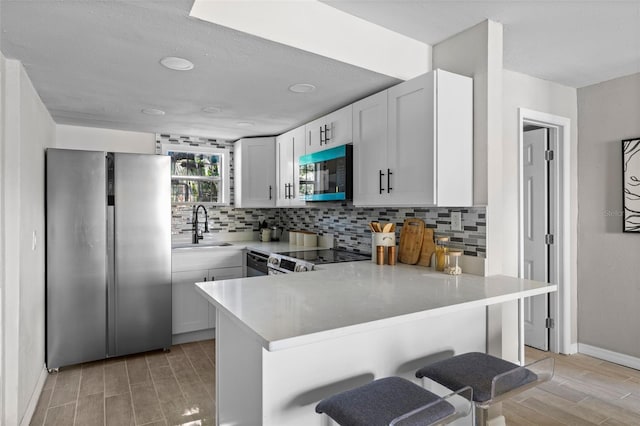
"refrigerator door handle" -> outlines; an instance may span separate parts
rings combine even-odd
[[[114,240],[115,230],[115,223],[114,225],[115,213],[114,206],[107,206],[107,308],[107,328],[106,332],[107,340],[107,357],[113,356],[117,356],[116,337],[117,333],[116,310],[116,290],[115,257],[115,244]]]

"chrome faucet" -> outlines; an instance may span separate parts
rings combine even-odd
[[[198,244],[199,240],[204,239],[203,233],[209,233],[208,224],[208,214],[206,209],[203,205],[193,206],[192,213],[192,244]],[[198,216],[198,212],[201,207],[204,211],[205,217],[204,230],[203,232],[199,230]]]

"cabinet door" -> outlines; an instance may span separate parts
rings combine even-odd
[[[304,206],[307,202],[301,197],[301,193],[299,190],[300,175],[299,162],[300,157],[306,154],[305,126],[294,129],[292,135],[293,157],[292,161],[293,169],[293,185],[290,191],[289,206]]]
[[[177,334],[205,329],[209,327],[209,302],[197,292],[194,285],[197,282],[207,281],[209,278],[209,270],[193,270],[195,271],[177,272],[172,273],[172,333]]]
[[[389,187],[390,197],[387,204],[394,205],[435,205],[435,167],[434,144],[435,125],[434,120],[434,71],[418,77],[388,89],[388,151]]]
[[[229,279],[242,278],[243,276],[243,267],[230,267],[228,268],[218,268],[209,270],[209,280],[213,281],[217,281]],[[211,328],[215,327],[216,312],[216,308],[208,302],[208,327]]]
[[[354,205],[368,206],[385,205],[388,199],[388,195],[386,191],[387,147],[387,91],[383,91],[353,104],[353,133],[354,155],[354,192],[353,199]],[[384,172],[384,176],[379,175]]]
[[[276,167],[275,142],[275,138],[270,137],[268,138],[260,138],[242,139],[235,143],[240,144],[236,152],[240,152],[239,159],[237,156],[235,160],[240,162],[240,180],[235,182],[241,187],[239,193],[236,189],[236,207],[274,207],[276,198],[276,177],[275,173]]]
[[[353,105],[349,105],[326,116],[325,123],[326,126],[324,142],[321,149],[328,149],[333,147],[350,143],[353,141]]]
[[[306,145],[305,143],[306,154],[317,152],[324,149],[323,143],[324,139],[324,135],[325,117],[321,117],[305,125],[305,135]]]
[[[293,191],[291,187],[294,181],[293,174],[293,162],[294,152],[292,131],[276,137],[276,146],[277,164],[276,168],[277,172],[277,193],[276,206],[290,206],[290,196]]]

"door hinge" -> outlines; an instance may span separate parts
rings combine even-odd
[[[552,161],[554,158],[554,151],[552,150],[545,150],[545,160],[548,161]]]
[[[552,234],[546,234],[545,237],[545,244],[550,245],[554,244],[554,235]]]
[[[545,323],[545,327],[550,329],[554,328],[555,324],[554,319],[552,318],[546,318]]]

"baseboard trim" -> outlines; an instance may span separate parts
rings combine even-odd
[[[42,370],[35,388],[32,394],[28,404],[24,415],[20,423],[21,426],[27,426],[30,424],[36,409],[38,401],[44,387],[46,380],[48,376],[48,372],[45,365]]]
[[[178,334],[174,334],[172,337],[172,344],[174,345],[192,342],[211,339],[215,339],[215,328],[202,330]]]
[[[587,355],[607,361],[635,369],[640,370],[640,358],[620,353],[597,347],[580,343],[578,345],[578,352]]]

